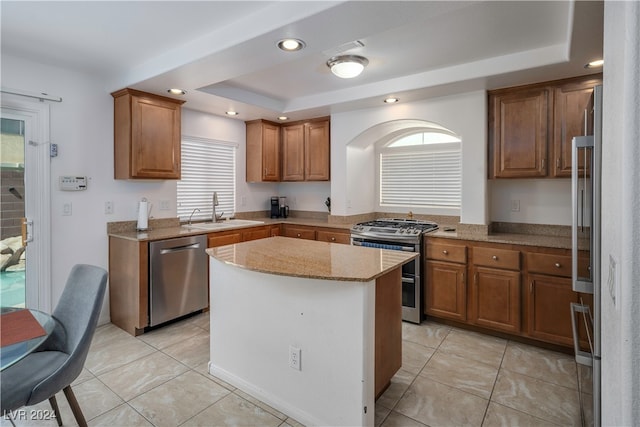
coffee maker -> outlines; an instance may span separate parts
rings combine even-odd
[[[270,200],[270,217],[273,218],[279,218],[280,216],[280,198],[277,196],[272,196]]]
[[[279,196],[279,201],[280,217],[283,218],[287,218],[289,211],[288,213],[289,208],[286,204],[286,197],[282,196],[280,198]]]

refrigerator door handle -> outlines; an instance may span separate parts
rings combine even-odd
[[[572,199],[572,291],[593,294],[594,291],[592,278],[585,278],[579,277],[578,268],[578,236],[584,225],[585,198],[584,193],[586,185],[586,174],[584,181],[581,183],[578,167],[578,150],[594,147],[594,138],[592,134],[589,136],[581,136],[572,138],[572,174],[571,179]],[[589,240],[590,266],[593,261],[593,250],[594,240],[592,236]],[[591,209],[592,220],[589,225],[593,237],[593,209]],[[585,159],[585,170],[587,166],[587,162]]]
[[[571,302],[571,314],[573,338],[575,355],[576,362],[582,365],[589,366],[593,366],[593,346],[590,334],[587,336],[591,350],[591,352],[584,351],[580,349],[578,331],[576,319],[576,316],[580,313],[585,322],[585,327],[588,321],[587,316],[590,315],[590,310],[588,306]]]

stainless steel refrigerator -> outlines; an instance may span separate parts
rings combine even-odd
[[[572,144],[572,277],[573,290],[580,294],[580,303],[572,303],[571,308],[575,357],[578,369],[578,377],[582,422],[583,426],[600,426],[601,422],[600,400],[601,360],[601,335],[600,312],[601,278],[601,196],[602,109],[602,86],[595,86],[590,103],[585,111],[585,136],[573,137]],[[589,267],[586,275],[581,270],[582,276],[578,270],[579,250],[588,251]]]

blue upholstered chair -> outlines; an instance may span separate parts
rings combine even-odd
[[[57,417],[58,425],[63,425],[54,394],[62,390],[68,401],[79,426],[87,425],[81,410],[71,388],[71,384],[82,371],[102,306],[106,288],[107,273],[104,269],[89,265],[75,265],[71,271],[63,292],[53,314],[57,324],[49,338],[35,351],[14,365],[0,372],[1,392],[1,412],[10,411],[26,406],[34,405],[48,399]]]

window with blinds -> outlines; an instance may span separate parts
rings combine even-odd
[[[407,136],[390,143],[379,152],[379,206],[425,208],[433,207],[440,208],[459,209],[461,200],[461,143],[459,138],[443,133],[441,138],[434,138],[433,132],[429,132],[427,137],[416,138],[416,134]]]
[[[216,214],[226,217],[234,216],[235,210],[235,192],[236,188],[235,177],[235,168],[236,144],[227,142],[184,136],[181,142],[181,180],[177,182],[177,214],[180,220],[188,220],[195,208],[200,210],[193,213],[193,220],[210,220],[212,216],[213,193],[217,192],[219,204],[216,208]]]

